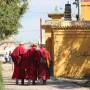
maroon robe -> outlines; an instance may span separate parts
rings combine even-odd
[[[14,71],[12,77],[12,79],[21,78],[25,78],[25,74],[23,64],[22,65],[23,56],[26,51],[26,48],[25,50],[24,45],[20,44],[19,46],[15,48],[13,52],[11,54],[12,59],[14,63]]]
[[[28,79],[37,80],[37,76],[38,72],[37,71],[38,65],[38,61],[40,58],[40,54],[39,50],[36,50],[36,47],[33,47],[27,51],[28,63],[27,67],[28,65],[27,70],[27,77]]]
[[[46,60],[49,60],[50,63],[50,54],[46,49],[42,47],[43,48],[40,48],[41,57],[42,59],[42,56],[44,61],[39,60],[41,61],[39,61],[38,70],[38,78],[42,80],[46,80],[50,78],[50,75],[48,65]]]

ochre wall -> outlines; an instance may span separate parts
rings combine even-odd
[[[53,38],[54,53],[53,51],[54,57],[54,76],[57,77],[61,76],[64,77],[76,77],[76,78],[90,75],[90,31],[69,31],[69,32],[64,30],[64,31],[59,30],[55,30],[54,32],[53,30],[52,40]]]
[[[81,12],[80,10],[81,14],[81,19],[84,20],[90,20],[90,1],[88,2],[82,2],[81,5]]]
[[[77,23],[70,21],[66,21],[68,22],[61,20],[63,21],[59,20],[55,20],[51,19],[53,20],[49,20],[42,25],[42,28],[45,29],[45,45],[47,49],[48,50],[50,51],[52,60],[53,62],[53,72],[55,77],[60,77],[58,76],[67,77],[71,77],[78,78],[86,76],[90,76],[90,31],[89,22],[86,23],[82,21],[81,23],[79,22],[75,22]],[[81,3],[81,9],[82,13],[81,13],[85,21],[86,20],[90,20],[90,8],[89,10],[90,6],[89,7],[90,3]],[[86,5],[84,8],[83,4]],[[87,30],[84,29],[87,28]],[[86,25],[88,26],[85,26]]]
[[[45,45],[46,49],[50,52],[51,57],[53,60],[53,48],[52,39],[53,41],[52,36],[51,29],[50,28],[46,28],[45,35]]]
[[[45,43],[46,47],[50,52],[51,48],[51,33],[48,29],[45,33]]]

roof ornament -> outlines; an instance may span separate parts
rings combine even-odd
[[[69,0],[67,2],[67,4],[69,4]]]
[[[54,9],[56,13],[57,11],[58,13],[58,6],[56,5]]]
[[[74,0],[73,4],[77,6],[75,7],[78,8],[78,12],[76,16],[77,20],[80,20],[80,0]]]

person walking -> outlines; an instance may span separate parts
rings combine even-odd
[[[6,53],[4,56],[5,60],[5,63],[7,63],[9,59],[9,56],[7,52]]]
[[[50,69],[50,61],[51,59],[50,54],[43,46],[42,44],[40,47],[40,59],[38,65],[38,79],[42,80],[43,81],[43,85],[47,84],[46,83],[46,80],[50,78],[49,67]]]
[[[37,74],[38,74],[37,70],[38,66],[37,68],[38,64],[38,60],[40,59],[40,54],[38,48],[37,50],[37,45],[35,44],[33,44],[31,48],[27,51],[28,64],[27,67],[28,65],[27,70],[27,76],[28,80],[31,79],[32,80],[32,84],[35,85],[36,83],[35,82],[37,79]]]
[[[12,63],[11,51],[9,51],[9,63]]]
[[[20,43],[19,46],[17,46],[11,54],[12,59],[14,63],[14,69],[12,77],[12,79],[16,79],[16,84],[18,84],[18,80],[21,79],[21,83],[23,86],[24,82],[25,74],[25,69],[21,67],[23,67],[22,62],[24,53],[25,55],[26,50],[23,43]]]

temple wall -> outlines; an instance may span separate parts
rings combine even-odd
[[[57,77],[61,76],[64,77],[75,77],[73,78],[77,77],[76,78],[90,75],[90,31],[66,31],[57,30],[53,31],[52,40],[53,38],[53,44],[52,42],[54,50],[53,52],[54,58],[54,76]],[[48,44],[50,44],[49,42]]]
[[[53,50],[54,50],[53,46],[52,42],[53,44],[52,40],[53,41],[51,30],[50,28],[47,28],[47,31],[45,31],[45,45],[46,49],[50,52],[50,54],[53,61]],[[49,31],[49,29],[50,29],[50,30]]]
[[[81,3],[81,9],[80,7],[81,13],[81,19],[83,19],[84,20],[76,21],[65,21],[62,19],[56,19],[46,20],[45,23],[42,24],[42,28],[45,29],[45,45],[47,49],[51,54],[52,59],[53,63],[53,73],[56,78],[60,76],[64,77],[81,78],[86,76],[90,76],[90,7],[90,3],[86,3],[85,2]],[[50,16],[53,16],[53,12],[52,15]],[[88,19],[89,21],[87,21]]]

